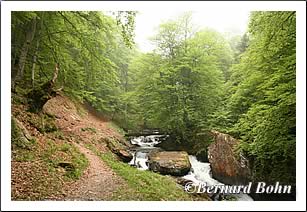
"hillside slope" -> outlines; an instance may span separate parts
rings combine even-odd
[[[28,113],[26,99],[14,95],[12,109],[12,200],[206,200],[207,198],[192,197],[183,191],[181,187],[175,183],[174,179],[168,176],[163,176],[147,171],[140,171],[118,160],[117,156],[111,153],[107,146],[106,141],[110,140],[129,145],[123,136],[113,124],[101,118],[78,103],[72,101],[64,95],[58,95],[46,103],[41,114]]]

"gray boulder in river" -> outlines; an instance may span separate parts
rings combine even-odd
[[[191,168],[191,165],[189,160],[188,153],[183,151],[164,151],[160,152],[154,152],[148,156],[149,160],[148,163],[150,171],[151,170],[155,172],[157,172],[161,174],[177,176],[182,176],[188,174]]]

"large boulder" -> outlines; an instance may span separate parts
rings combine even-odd
[[[212,131],[213,136],[215,141],[209,145],[208,150],[208,156],[211,167],[213,177],[222,182],[226,184],[235,184],[239,185],[248,183],[251,175],[251,169],[250,171],[249,161],[241,154],[239,155],[235,154],[234,150],[239,141],[230,136],[231,135],[221,133],[216,131]]]
[[[191,165],[189,160],[188,153],[183,151],[163,151],[161,152],[154,152],[150,154],[149,155],[149,164],[149,169],[155,172],[157,172],[161,174],[177,176],[182,176],[188,174],[191,168]]]

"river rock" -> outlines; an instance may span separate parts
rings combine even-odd
[[[128,148],[119,142],[115,140],[110,139],[106,139],[108,140],[105,140],[109,149],[115,154],[124,162],[129,162],[133,159],[133,155],[125,148]]]
[[[214,138],[214,142],[209,145],[208,150],[208,156],[210,164],[211,164],[212,176],[216,179],[226,184],[233,184],[240,185],[248,183],[251,175],[251,171],[250,169],[249,162],[242,154],[236,155],[234,151],[235,146],[237,145],[239,141],[227,134],[221,133],[216,131],[212,131]]]
[[[177,176],[182,176],[188,174],[191,168],[191,165],[189,160],[188,153],[183,151],[164,151],[160,152],[155,152],[149,155],[149,169],[155,172],[162,174]]]

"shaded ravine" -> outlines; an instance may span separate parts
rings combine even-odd
[[[89,162],[89,166],[88,167],[80,179],[73,184],[69,190],[67,195],[64,200],[92,200],[90,201],[97,200],[111,200],[113,192],[123,186],[125,182],[118,176],[96,155],[91,151],[79,144],[75,143],[74,144],[79,150],[79,151],[85,155]]]
[[[154,135],[150,136],[144,136],[133,138],[130,141],[132,144],[137,145],[133,154],[133,159],[128,163],[141,170],[149,170],[148,163],[148,153],[155,150],[159,148],[154,146],[164,141],[158,139],[162,136]],[[205,183],[208,185],[224,185],[224,184],[211,177],[211,170],[210,163],[206,163],[198,161],[195,156],[189,154],[189,159],[192,167],[191,171],[186,175],[182,177],[187,180],[192,181],[195,185],[199,185],[201,183]],[[230,194],[234,197],[239,201],[254,201],[250,196],[246,194],[241,193],[239,194]]]

